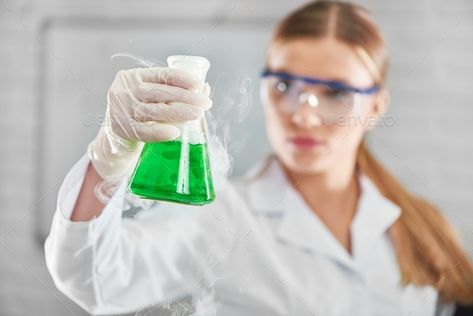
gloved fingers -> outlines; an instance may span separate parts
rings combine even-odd
[[[131,127],[135,121],[133,117],[133,108],[140,103],[133,95],[130,90],[119,90],[118,92],[110,90],[109,95],[109,105],[107,109],[107,115],[110,127],[109,129],[115,134],[124,140],[139,141],[139,135],[137,135],[135,129]]]
[[[133,129],[133,133],[139,141],[144,142],[157,142],[173,140],[179,137],[180,131],[178,127],[168,124],[156,122],[139,122],[135,121],[129,126]]]
[[[156,142],[170,140],[179,137],[180,131],[177,127],[164,122],[182,122],[199,119],[205,111],[213,105],[209,97],[210,88],[209,84],[204,84],[203,94],[187,90],[203,85],[185,71],[177,69],[155,67],[151,68],[134,69],[133,71],[120,71],[108,94],[107,122],[110,132],[123,140],[113,140],[113,144],[119,144],[123,147],[132,149],[136,146],[126,142]]]
[[[202,88],[202,92],[201,93],[207,97],[210,97],[211,89],[210,85],[206,82],[203,86]]]
[[[107,110],[109,115],[112,117],[121,117],[119,116],[127,117],[131,116],[132,110],[139,102],[135,97],[132,92],[128,89],[110,89],[108,93],[108,97],[107,98],[108,102],[108,106]]]
[[[109,128],[110,124],[101,129],[101,133],[104,134],[107,141],[106,145],[109,152],[116,155],[120,152],[127,153],[132,153],[136,152],[140,142],[126,138],[123,138],[119,136]]]
[[[198,93],[178,87],[164,84],[151,83],[147,82],[142,82],[137,86],[133,92],[135,98],[142,102],[151,103],[165,103],[178,102],[191,104],[202,107],[206,109],[210,108],[212,102],[209,97],[201,93]]]
[[[133,108],[133,118],[137,121],[143,122],[148,121],[175,122],[182,122],[199,119],[203,115],[204,111],[201,107],[190,104],[179,102],[172,102],[168,104],[162,103],[144,103],[140,102]]]
[[[156,142],[170,140],[177,138],[180,134],[180,130],[175,126],[168,124],[153,121],[141,122],[128,118],[125,124],[119,120],[115,119],[115,124],[112,124],[112,133],[127,141],[152,142]]]
[[[184,70],[172,68],[164,67],[152,67],[148,68],[142,68],[136,69],[141,78],[145,82],[149,82],[170,85],[182,88],[191,90],[195,90],[200,88],[201,84],[198,79],[193,76],[192,74]]]
[[[141,141],[139,135],[136,134],[136,130],[133,127],[135,121],[131,117],[119,115],[114,117],[113,114],[110,118],[111,123],[110,124],[110,128],[111,132],[126,141]]]

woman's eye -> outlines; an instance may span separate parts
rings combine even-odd
[[[349,96],[350,93],[351,92],[344,89],[328,88],[325,93],[326,96],[333,98],[345,98]]]

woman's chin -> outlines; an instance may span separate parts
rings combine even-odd
[[[294,172],[307,174],[319,173],[326,169],[326,155],[322,154],[319,152],[307,152],[293,151],[286,154],[285,162],[287,168]]]

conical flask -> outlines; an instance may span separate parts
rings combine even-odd
[[[215,198],[207,142],[208,138],[206,120],[204,116],[200,119],[183,123],[172,123],[182,131],[178,139],[170,141],[145,144],[131,178],[128,188],[134,194],[143,198],[195,205],[202,205],[212,202]],[[168,67],[186,70],[202,82],[202,88],[210,64],[206,57],[175,55],[167,57]]]

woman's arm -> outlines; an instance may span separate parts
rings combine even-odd
[[[137,218],[122,218],[122,212],[125,204],[127,183],[123,181],[118,187],[108,203],[104,206],[97,201],[88,201],[93,195],[93,187],[98,179],[88,159],[85,155],[81,160],[68,174],[59,192],[57,207],[50,232],[45,245],[45,253],[47,266],[56,285],[62,292],[91,314],[111,314],[132,312],[156,304],[194,293],[213,277],[215,265],[209,264],[209,260],[223,262],[238,235],[237,220],[232,207],[240,205],[236,193],[221,194],[214,203],[201,207],[188,206],[169,203],[161,203],[154,205],[152,209],[138,213]],[[89,218],[89,221],[70,221],[73,210],[77,218]]]
[[[87,169],[83,183],[70,219],[75,222],[78,221],[89,221],[93,218],[100,215],[105,205],[98,199],[94,193],[94,188],[103,180],[98,174],[92,164],[93,163],[89,163]]]

